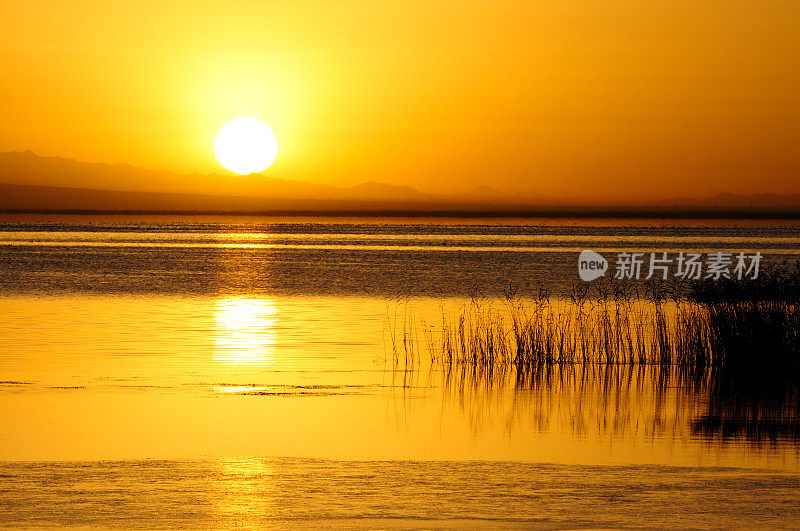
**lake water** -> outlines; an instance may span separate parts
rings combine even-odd
[[[9,525],[254,526],[321,523],[367,527],[556,525],[562,527],[648,525],[799,525],[800,421],[797,387],[766,389],[700,387],[674,369],[599,365],[552,368],[520,386],[510,374],[481,379],[468,371],[446,374],[431,367],[403,370],[394,363],[389,339],[392,319],[401,311],[430,320],[478,295],[492,301],[510,288],[524,295],[545,287],[559,297],[578,282],[577,255],[588,248],[611,258],[618,252],[761,252],[763,271],[800,254],[800,223],[740,221],[393,219],[47,216],[0,216],[0,477],[0,523]]]

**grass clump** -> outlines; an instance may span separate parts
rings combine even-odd
[[[431,361],[441,365],[464,364],[489,368],[496,366],[513,366],[524,372],[538,365],[587,363],[684,365],[697,368],[731,366],[765,369],[797,369],[800,358],[800,274],[795,270],[778,270],[753,281],[711,280],[689,283],[649,282],[639,286],[603,278],[594,283],[574,286],[568,297],[554,299],[546,289],[525,297],[509,291],[501,302],[475,297],[455,311],[442,308],[438,322],[418,321],[405,311],[400,319],[396,313],[389,323],[394,358],[407,364],[418,362],[422,354],[418,331],[419,327]]]

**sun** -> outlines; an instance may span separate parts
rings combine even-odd
[[[260,172],[268,168],[277,156],[278,146],[277,138],[267,124],[254,118],[242,117],[230,121],[221,128],[214,141],[214,150],[216,158],[224,168],[241,175],[245,175],[256,172]]]

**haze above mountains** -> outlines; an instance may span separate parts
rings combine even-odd
[[[589,205],[567,204],[552,198],[506,194],[487,186],[479,187],[469,192],[448,194],[427,194],[410,187],[368,182],[352,187],[341,187],[272,178],[261,174],[252,174],[247,176],[212,174],[184,174],[140,168],[124,164],[89,163],[61,157],[41,157],[30,151],[0,153],[0,211],[52,211],[56,210],[107,211],[212,211],[217,212],[302,211],[439,211],[490,212],[571,209],[653,209],[661,211],[678,210],[750,210],[800,210],[800,194],[785,195],[767,194],[739,195],[723,193],[704,199],[682,198],[669,199],[650,204]]]
[[[256,173],[244,176],[215,174],[185,174],[141,168],[125,164],[88,163],[61,157],[41,157],[30,151],[0,153],[0,184],[38,186],[110,191],[203,196],[222,196],[244,198],[326,201],[431,202],[451,202],[464,203],[489,201],[496,202],[511,202],[515,199],[487,187],[481,187],[472,192],[446,195],[426,194],[411,187],[385,184],[372,181],[346,188],[300,181],[283,180]]]

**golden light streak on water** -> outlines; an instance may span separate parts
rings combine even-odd
[[[271,365],[275,357],[277,309],[271,301],[266,299],[239,297],[229,297],[218,300],[214,305],[213,322],[213,340],[214,344],[213,357],[215,362],[232,365],[257,365],[266,366]]]

